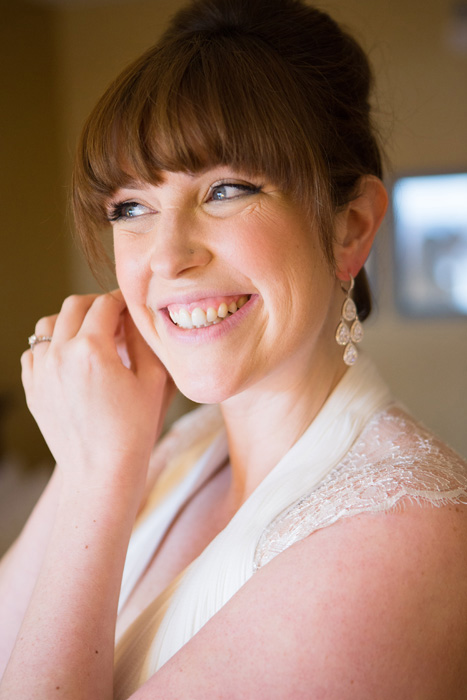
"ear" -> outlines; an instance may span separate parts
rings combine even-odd
[[[344,210],[337,215],[334,248],[334,254],[336,262],[336,275],[339,280],[344,281],[348,280],[350,275],[355,278],[367,259],[376,233],[384,217],[388,203],[388,196],[385,188],[380,179],[375,176],[369,175],[361,178],[359,185],[358,196],[348,204]]]

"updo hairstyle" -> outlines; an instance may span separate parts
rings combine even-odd
[[[160,41],[126,69],[109,87],[87,120],[79,144],[73,178],[73,205],[77,231],[86,255],[93,268],[106,257],[99,233],[107,223],[106,204],[115,191],[137,181],[160,184],[162,171],[197,172],[212,166],[228,165],[252,175],[263,175],[304,206],[319,230],[322,247],[329,264],[333,266],[333,227],[335,214],[358,194],[360,176],[371,174],[382,178],[381,155],[371,121],[369,101],[372,77],[367,57],[357,42],[324,13],[300,0],[195,0],[176,14]],[[372,305],[364,271],[357,276],[356,299],[361,319],[367,316]]]

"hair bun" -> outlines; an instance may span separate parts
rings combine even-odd
[[[301,3],[296,0],[194,0],[190,5],[180,10],[175,16],[167,32],[163,35],[163,39],[179,38],[181,34],[194,34],[199,33],[225,35],[238,31],[248,33],[261,34],[261,28],[264,22],[268,23],[282,13],[285,20],[291,11],[300,11]]]

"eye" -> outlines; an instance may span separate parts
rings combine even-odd
[[[140,217],[149,214],[154,214],[155,212],[144,205],[137,202],[125,202],[112,205],[108,217],[109,221],[113,223],[122,220],[126,221]]]
[[[115,203],[110,206],[107,218],[112,225],[115,231],[119,231],[137,234],[145,234],[152,230],[156,224],[158,212],[145,205],[135,201],[126,201],[128,202]]]
[[[208,201],[215,201],[215,202],[235,199],[245,195],[257,194],[262,188],[259,186],[236,183],[221,183],[223,184],[216,185],[212,187],[209,194]]]

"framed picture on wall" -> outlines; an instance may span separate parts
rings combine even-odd
[[[392,206],[394,227],[396,304],[402,314],[414,317],[427,317],[467,315],[467,171],[463,173],[448,173],[407,175],[396,178],[392,190]]]

